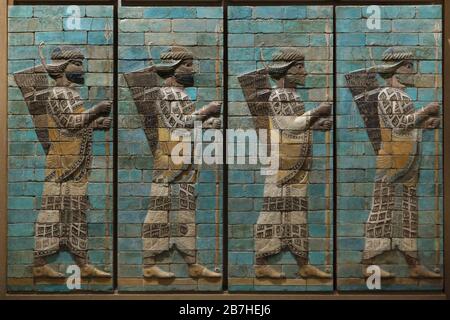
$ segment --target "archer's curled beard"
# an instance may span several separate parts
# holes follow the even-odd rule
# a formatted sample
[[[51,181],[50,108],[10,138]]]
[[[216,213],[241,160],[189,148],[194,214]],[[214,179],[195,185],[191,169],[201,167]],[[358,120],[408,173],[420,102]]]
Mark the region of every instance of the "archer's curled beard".
[[[415,86],[416,79],[415,75],[411,74],[397,74],[397,78],[399,82],[403,85],[410,87]]]
[[[299,85],[303,86],[304,84],[304,78],[300,79],[296,76],[295,76],[288,74],[287,73],[286,78],[289,82],[294,83],[297,85]]]
[[[80,72],[78,73],[72,72],[70,73],[66,73],[66,76],[69,81],[74,83],[82,85],[85,83],[84,74],[85,73]]]
[[[189,73],[179,73],[174,75],[177,82],[181,84],[185,87],[192,87],[194,84],[194,78],[193,74]]]

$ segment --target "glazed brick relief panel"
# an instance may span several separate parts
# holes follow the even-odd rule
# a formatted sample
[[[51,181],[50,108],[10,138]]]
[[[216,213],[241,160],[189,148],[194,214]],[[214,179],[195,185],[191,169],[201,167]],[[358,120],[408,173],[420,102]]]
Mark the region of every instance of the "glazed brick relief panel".
[[[222,228],[221,199],[222,167],[218,165],[195,160],[194,149],[206,150],[208,143],[188,143],[191,153],[187,160],[177,164],[171,158],[179,139],[171,136],[178,131],[183,131],[184,136],[194,138],[206,133],[206,129],[215,129],[221,136],[222,66],[222,7],[121,7],[119,14],[119,150],[118,186],[119,232],[118,237],[119,291],[217,291],[222,289]],[[187,150],[181,153],[187,155]]]
[[[237,138],[228,134],[229,173],[228,178],[228,261],[229,290],[234,291],[332,291],[333,258],[332,247],[332,158],[333,44],[333,8],[329,6],[293,6],[261,7],[231,6],[228,12],[228,91],[229,105],[228,128],[235,131]],[[239,136],[239,130],[245,131],[246,136]],[[264,160],[264,155],[270,155],[269,161]],[[272,172],[265,171],[272,166]],[[232,153],[235,159],[230,161]]]
[[[112,46],[113,34],[112,7],[102,6],[82,6],[75,9],[62,6],[10,6],[9,11],[9,74],[8,135],[9,139],[8,204],[8,291],[71,292],[66,282],[69,276],[80,274],[81,280],[79,290],[96,291],[107,291],[112,289],[112,166],[111,109],[113,73],[113,51]]]
[[[365,278],[375,273],[381,276],[381,290],[442,290],[443,267],[442,262],[442,130],[441,120],[442,84],[441,80],[442,54],[441,40],[442,24],[442,6],[424,6],[353,6],[336,8],[337,74],[337,223],[337,273],[339,290],[368,290]],[[378,24],[373,18],[380,18]]]
[[[223,35],[223,11],[221,7],[120,7],[118,13],[118,56],[114,57],[113,7],[109,6],[16,6],[9,7],[8,110],[8,258],[7,283],[9,292],[48,292],[113,291],[112,277],[116,275],[119,292],[166,291],[222,291],[224,277],[228,277],[228,291],[333,291],[333,276],[340,291],[369,290],[377,274],[381,275],[381,290],[438,291],[443,289],[442,90],[442,7],[438,5],[364,6],[228,6],[227,34]],[[222,158],[222,145],[213,150],[212,140],[225,140],[224,120],[228,126],[227,227],[227,261],[223,261],[223,165],[206,163],[205,154]],[[118,69],[118,141],[112,141],[113,65],[116,57]],[[223,36],[228,40],[228,105],[223,107]],[[117,200],[113,198],[113,150],[117,148]],[[117,223],[117,252],[113,252],[113,223]],[[73,290],[74,278],[79,269],[81,286]],[[113,255],[117,255],[118,274],[113,276]],[[113,203],[117,203],[117,221],[113,221]],[[174,161],[173,154],[183,156],[180,163]],[[229,118],[221,118],[226,106]],[[337,243],[332,243],[335,226]],[[333,209],[334,191],[337,207]]]

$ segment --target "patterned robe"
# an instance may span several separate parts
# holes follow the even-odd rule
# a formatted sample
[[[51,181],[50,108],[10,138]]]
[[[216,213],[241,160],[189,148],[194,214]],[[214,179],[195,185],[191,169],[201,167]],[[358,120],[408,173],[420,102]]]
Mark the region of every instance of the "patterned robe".
[[[420,161],[420,151],[421,129],[416,129],[416,118],[414,106],[409,96],[402,90],[388,87],[381,90],[378,96],[378,113],[380,120],[380,125],[382,142],[380,150],[377,156],[376,167],[376,179],[373,194],[372,208],[365,227],[365,246],[363,259],[370,259],[384,252],[396,249],[413,258],[417,258],[418,207],[416,191]]]
[[[179,128],[193,128],[194,123],[191,115],[196,109],[183,89],[175,87],[161,87],[160,92],[160,99],[157,103],[158,124],[158,146],[154,155],[153,174],[149,209],[143,227],[142,235],[143,239],[143,257],[152,259],[157,255],[170,249],[175,246],[189,262],[195,263],[196,256],[196,226],[195,222],[196,200],[197,195],[195,188],[197,169],[194,164],[174,164],[171,160],[171,151],[179,142],[170,140],[171,132]]]
[[[295,255],[304,259],[308,259],[308,238],[307,215],[308,208],[307,189],[309,178],[309,170],[311,163],[311,152],[312,134],[311,130],[298,131],[287,129],[296,118],[304,114],[304,106],[294,89],[277,88],[272,91],[269,100],[270,105],[269,122],[269,129],[280,129],[279,161],[280,167],[276,174],[267,176],[265,183],[263,207],[255,227],[255,244],[256,258],[262,258],[279,253],[282,249],[287,248]]]
[[[56,253],[62,248],[66,248],[73,254],[81,258],[86,258],[87,252],[87,228],[86,213],[89,207],[89,202],[87,194],[88,178],[88,173],[92,160],[92,126],[84,126],[81,113],[85,111],[80,96],[75,90],[65,87],[53,87],[49,95],[47,109],[49,138],[51,145],[46,161],[46,175],[41,208],[35,226],[35,257],[43,257]]]

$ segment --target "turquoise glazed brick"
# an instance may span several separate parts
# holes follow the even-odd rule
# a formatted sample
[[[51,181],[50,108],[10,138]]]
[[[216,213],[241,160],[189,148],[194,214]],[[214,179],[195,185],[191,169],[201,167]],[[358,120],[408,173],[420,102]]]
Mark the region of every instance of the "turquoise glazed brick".
[[[177,19],[190,18],[194,19],[197,18],[197,8],[181,7],[176,8],[164,7],[156,7],[152,8],[147,8],[143,9],[144,14],[144,18],[157,19]]]
[[[440,5],[436,5],[434,6],[425,6],[423,7],[419,10],[417,10],[417,18],[436,19],[441,19],[442,17],[442,8]]]
[[[63,42],[64,37],[64,33],[62,32],[36,32],[35,35],[35,39],[36,43],[40,43],[43,42],[50,44],[57,44]]]
[[[87,18],[88,17],[100,17],[111,18],[113,15],[113,7],[109,6],[87,6],[85,9]]]
[[[29,6],[9,6],[8,18],[9,17],[32,17],[33,15],[33,7]]]
[[[330,6],[308,6],[307,9],[307,18],[318,19],[322,18],[329,19],[333,14],[333,8]]]
[[[230,6],[228,12],[228,20],[241,19],[251,18],[252,14],[252,9],[251,7],[237,6]]]
[[[16,33],[10,32],[8,35],[8,41],[9,45],[22,45],[33,44],[33,33]]]
[[[122,31],[147,32],[168,32],[171,28],[171,24],[169,20],[155,20],[152,24],[148,24],[148,22],[144,19],[134,21],[132,20],[128,20],[121,22],[120,27]]]
[[[394,32],[434,32],[441,32],[441,25],[440,20],[432,19],[405,19],[403,20],[397,20],[393,21],[393,28],[392,26]]]
[[[284,18],[285,8],[280,6],[281,7],[257,7],[253,8],[253,18],[257,19],[261,18],[270,19],[280,19]]]
[[[16,32],[23,32],[46,31],[60,31],[63,25],[62,22],[62,17],[49,16],[51,17],[41,18],[9,18],[8,24],[9,30],[13,30]]]
[[[105,18],[80,18],[80,24],[78,30],[95,31],[103,31],[108,29],[106,28],[111,28],[112,23],[111,19]],[[64,18],[63,20],[64,30],[73,30],[71,23],[72,18]]]
[[[139,44],[144,42],[144,33],[127,33],[126,36],[120,38],[119,41],[120,41],[119,44],[122,45],[139,45]]]
[[[199,7],[197,8],[196,9],[197,13],[196,17],[199,18],[215,19],[219,19],[223,18],[223,15],[222,8],[210,7]]]
[[[53,6],[47,5],[43,6],[39,5],[40,6],[36,6],[32,7],[33,11],[33,16],[36,17],[55,17],[53,16],[64,17],[70,16],[74,13],[73,12],[69,6]],[[80,17],[84,17],[85,15],[85,11],[86,11],[85,7],[80,7],[76,8],[79,9]]]
[[[105,33],[101,31],[93,31],[88,33],[88,42],[92,44],[104,45],[108,44],[112,44],[113,39],[112,38],[112,37],[107,38],[105,37]]]
[[[360,6],[357,6],[353,7],[336,7],[336,18],[343,19],[357,19],[361,18],[362,11]]]

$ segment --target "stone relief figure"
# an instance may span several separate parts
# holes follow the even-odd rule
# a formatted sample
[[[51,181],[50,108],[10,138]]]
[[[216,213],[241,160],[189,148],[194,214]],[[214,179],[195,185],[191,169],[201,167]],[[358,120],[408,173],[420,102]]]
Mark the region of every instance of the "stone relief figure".
[[[70,46],[60,46],[55,48],[51,55],[52,63],[48,64],[42,52],[43,43],[39,47],[42,65],[16,73],[14,77],[23,95],[34,121],[37,135],[43,146],[46,156],[45,180],[41,208],[35,224],[35,245],[33,275],[37,277],[59,278],[65,276],[48,265],[47,258],[64,249],[69,251],[80,268],[82,277],[110,277],[109,273],[100,270],[88,263],[88,234],[87,213],[89,209],[89,201],[87,192],[89,172],[92,160],[92,140],[93,130],[109,130],[111,124],[110,111],[112,102],[104,101],[89,109],[84,109],[84,104],[75,86],[84,84],[83,62],[85,58],[83,53],[77,48]],[[53,79],[55,84],[50,86],[48,76]]]
[[[297,86],[304,86],[307,73],[305,69],[304,55],[298,48],[284,48],[273,56],[272,62],[266,67],[239,77],[239,81],[243,90],[249,108],[255,120],[255,126],[259,129],[279,130],[280,141],[279,150],[280,167],[275,174],[267,176],[265,181],[263,206],[254,229],[256,262],[255,269],[255,277],[266,278],[286,278],[285,274],[268,265],[268,258],[278,254],[284,250],[288,250],[294,255],[299,267],[299,275],[304,278],[331,278],[331,275],[309,264],[308,231],[308,201],[307,192],[309,180],[309,172],[312,160],[312,129],[329,130],[332,126],[331,113],[332,105],[326,101],[314,109],[305,112],[304,105],[296,91]],[[269,77],[277,84],[272,88],[270,84]]]
[[[125,78],[132,92],[138,111],[142,116],[144,124],[144,128],[153,157],[153,173],[149,209],[142,228],[143,248],[143,276],[150,278],[173,278],[177,276],[172,272],[163,270],[158,264],[158,258],[174,248],[179,252],[188,266],[189,276],[193,278],[220,278],[221,274],[210,270],[197,262],[196,237],[196,184],[199,172],[198,166],[192,162],[176,164],[171,160],[171,151],[180,141],[170,141],[171,133],[178,129],[186,129],[190,136],[195,122],[203,123],[203,128],[219,128],[221,102],[212,102],[196,111],[194,106],[185,89],[194,85],[194,55],[184,47],[174,46],[161,54],[161,62],[144,69],[131,73],[125,74]]]
[[[434,129],[440,127],[439,104],[435,102],[429,104],[422,109],[416,110],[412,100],[404,90],[409,87],[414,87],[417,68],[413,51],[407,48],[391,47],[384,52],[383,57],[384,64],[352,72],[346,75],[347,82],[364,121],[376,155],[376,173],[371,210],[365,228],[365,244],[362,263],[366,266],[376,264],[376,258],[381,258],[386,253],[398,250],[402,253],[410,269],[410,278],[437,278],[441,276],[420,264],[417,245],[418,229],[418,210],[417,187],[421,157],[421,141],[422,129]],[[381,278],[395,278],[393,273],[381,269]],[[386,81],[384,86],[378,85],[377,74]],[[366,267],[363,272],[367,276]]]

